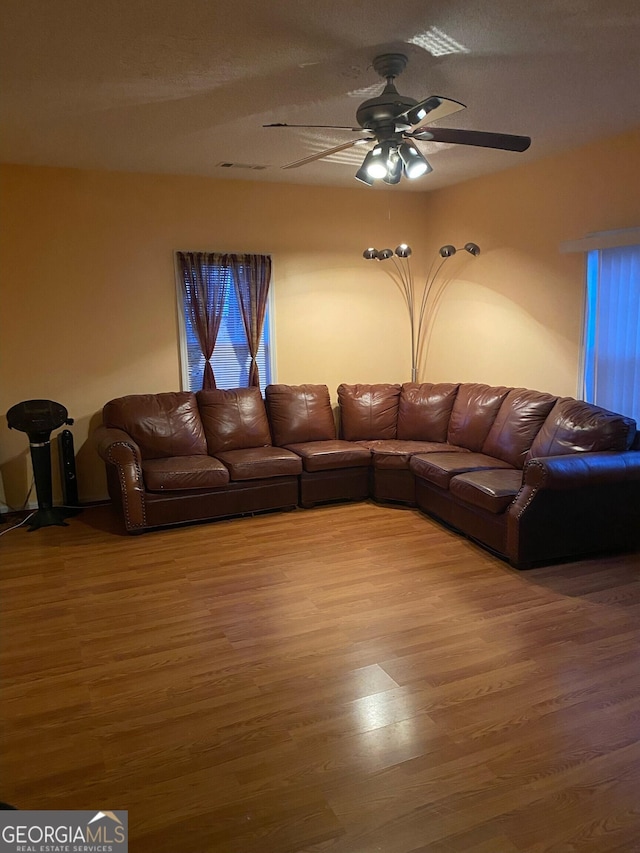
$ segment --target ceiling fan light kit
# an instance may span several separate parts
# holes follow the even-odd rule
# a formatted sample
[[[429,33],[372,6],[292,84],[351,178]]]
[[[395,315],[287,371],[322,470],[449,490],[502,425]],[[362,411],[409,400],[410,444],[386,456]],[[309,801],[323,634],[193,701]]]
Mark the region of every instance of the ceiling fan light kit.
[[[393,184],[399,183],[403,172],[403,164],[396,148],[390,146],[386,164],[387,170],[386,174],[383,177],[384,183]]]
[[[399,155],[404,165],[404,172],[407,178],[412,179],[419,177],[432,171],[431,165],[415,145],[403,141],[398,148]]]
[[[389,167],[389,162],[391,151],[389,143],[385,142],[376,146],[367,154],[363,163],[366,169],[367,175],[374,180],[384,178],[387,174]]]
[[[374,179],[370,178],[367,171],[366,157],[365,160],[355,175],[356,180],[369,186],[374,186]]]
[[[284,123],[267,124],[263,127],[293,127],[324,128],[369,133],[351,141],[285,165],[284,169],[296,168],[359,144],[374,142],[374,148],[368,152],[355,176],[357,180],[371,187],[377,179],[389,184],[398,184],[402,175],[411,180],[432,172],[432,167],[417,146],[415,141],[430,141],[439,143],[468,145],[521,152],[527,150],[531,142],[529,137],[506,134],[426,126],[425,120],[432,122],[464,109],[465,105],[458,101],[437,95],[431,95],[421,101],[399,94],[393,81],[405,69],[408,59],[403,53],[386,53],[375,58],[372,63],[375,71],[387,81],[382,93],[376,97],[365,100],[358,108],[356,114],[357,127],[317,125],[291,125]]]

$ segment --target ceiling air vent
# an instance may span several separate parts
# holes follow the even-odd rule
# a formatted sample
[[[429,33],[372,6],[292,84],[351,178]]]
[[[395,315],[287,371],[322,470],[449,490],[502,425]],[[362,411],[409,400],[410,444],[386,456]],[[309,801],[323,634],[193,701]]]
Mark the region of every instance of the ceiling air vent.
[[[215,165],[221,168],[241,169],[246,170],[263,170],[268,167],[263,165],[250,164],[227,162],[221,162]]]

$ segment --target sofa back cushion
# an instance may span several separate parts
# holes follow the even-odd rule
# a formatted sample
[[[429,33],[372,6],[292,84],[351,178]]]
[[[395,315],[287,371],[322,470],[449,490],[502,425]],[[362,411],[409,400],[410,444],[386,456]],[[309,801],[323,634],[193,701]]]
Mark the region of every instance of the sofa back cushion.
[[[138,444],[143,459],[154,459],[174,456],[207,455],[207,446],[195,394],[188,391],[124,396],[108,402],[103,409],[103,421],[105,426],[124,430]]]
[[[352,441],[370,439],[394,439],[397,435],[397,422],[399,398],[401,389],[399,384],[382,384],[341,384],[338,389],[341,424],[341,432],[344,439]]]
[[[483,446],[483,453],[506,461],[518,468],[522,468],[527,453],[558,398],[549,394],[520,388],[509,391],[500,408]]]
[[[628,449],[634,440],[636,425],[633,419],[609,411],[588,403],[567,397],[558,399],[534,441],[526,459],[533,458],[560,455],[578,452],[601,451],[619,451]]]
[[[464,447],[475,452],[481,452],[485,441],[494,422],[501,405],[510,389],[502,386],[496,387],[475,383],[466,383],[459,386],[455,401],[452,409],[447,438],[448,443]]]
[[[446,442],[451,413],[458,389],[458,384],[446,383],[404,383],[402,388],[399,400],[397,431],[397,439],[404,440]]]
[[[197,392],[197,400],[202,419],[208,452],[213,455],[219,452],[244,449],[271,445],[271,438],[265,406],[259,388],[252,387],[226,390],[219,389]]]
[[[328,389],[326,385],[307,384],[295,386],[280,384],[267,385],[265,393],[268,413],[274,442],[277,446],[326,440],[332,440],[336,438],[335,422]]]

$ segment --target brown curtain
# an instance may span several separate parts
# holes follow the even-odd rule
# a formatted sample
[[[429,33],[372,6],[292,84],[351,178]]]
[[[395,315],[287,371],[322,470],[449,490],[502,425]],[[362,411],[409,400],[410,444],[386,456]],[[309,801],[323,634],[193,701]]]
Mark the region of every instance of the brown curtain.
[[[214,350],[225,302],[227,283],[226,270],[220,266],[225,256],[215,253],[178,252],[177,256],[180,269],[185,303],[205,361],[202,386],[203,390],[216,389],[214,372],[210,361]]]
[[[271,257],[266,255],[231,254],[226,256],[226,260],[231,270],[240,308],[251,359],[248,382],[249,387],[259,385],[259,371],[256,359],[261,339],[264,323],[271,278]]]

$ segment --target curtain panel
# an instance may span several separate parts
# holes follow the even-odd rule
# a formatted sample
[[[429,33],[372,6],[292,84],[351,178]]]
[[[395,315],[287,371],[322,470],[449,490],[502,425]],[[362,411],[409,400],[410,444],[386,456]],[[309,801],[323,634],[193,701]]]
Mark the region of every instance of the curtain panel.
[[[640,424],[640,245],[605,249],[589,252],[587,267],[587,303],[584,351],[584,398],[605,408],[631,416]]]
[[[217,253],[187,252],[176,252],[185,303],[205,361],[202,385],[203,390],[216,389],[215,377],[211,362],[223,314],[228,284],[221,266],[224,256]]]
[[[232,275],[240,309],[250,355],[249,386],[259,387],[260,381],[257,357],[262,335],[271,281],[272,265],[271,257],[267,255],[239,254],[230,254],[224,256]]]

